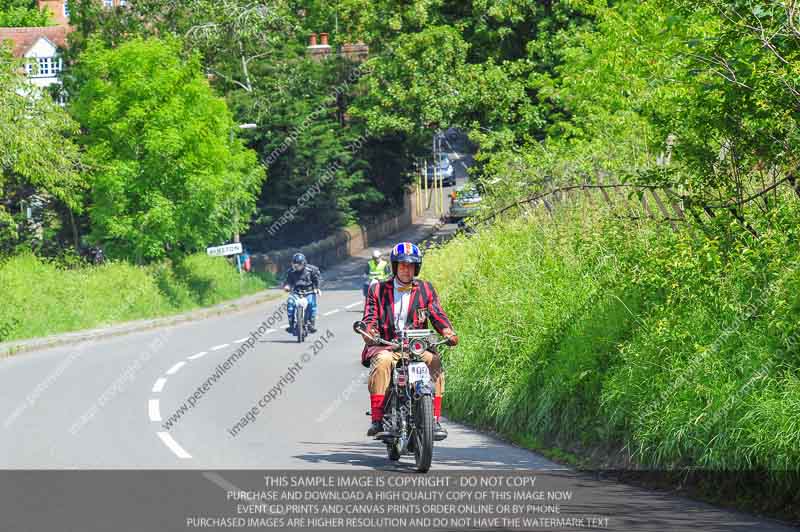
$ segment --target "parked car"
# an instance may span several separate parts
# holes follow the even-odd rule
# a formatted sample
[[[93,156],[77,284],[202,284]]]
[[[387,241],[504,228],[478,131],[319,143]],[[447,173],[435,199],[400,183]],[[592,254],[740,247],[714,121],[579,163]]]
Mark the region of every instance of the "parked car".
[[[427,175],[428,185],[430,186],[434,183],[435,170],[437,170],[439,176],[441,176],[443,186],[455,186],[456,182],[454,169],[448,157],[444,154],[442,154],[438,164],[438,170],[434,162],[429,162],[427,166]]]
[[[455,197],[451,203],[449,217],[451,221],[459,220],[475,213],[480,206],[481,201],[481,197],[478,191],[472,186],[465,185],[455,191]]]

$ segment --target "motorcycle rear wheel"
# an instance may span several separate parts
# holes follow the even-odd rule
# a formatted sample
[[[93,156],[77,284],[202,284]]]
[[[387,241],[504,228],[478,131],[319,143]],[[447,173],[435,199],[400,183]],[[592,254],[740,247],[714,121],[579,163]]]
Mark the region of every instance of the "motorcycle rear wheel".
[[[419,472],[425,473],[431,468],[433,449],[433,414],[432,399],[430,395],[423,395],[420,399],[416,401],[415,410],[414,450],[416,467]]]

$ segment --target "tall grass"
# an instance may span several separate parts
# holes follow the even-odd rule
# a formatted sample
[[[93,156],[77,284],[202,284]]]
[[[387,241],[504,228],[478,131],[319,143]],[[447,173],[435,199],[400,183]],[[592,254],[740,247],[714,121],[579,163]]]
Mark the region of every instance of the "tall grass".
[[[786,207],[760,228],[761,239],[711,238],[690,226],[677,233],[662,225],[618,221],[607,213],[585,207],[560,211],[555,219],[545,215],[504,221],[470,238],[459,237],[426,256],[424,275],[433,280],[463,342],[446,354],[447,388],[445,407],[449,416],[496,429],[522,440],[557,446],[625,444],[638,464],[664,469],[691,466],[723,470],[800,471],[800,354],[800,255],[797,238],[798,212]]]
[[[271,286],[270,279],[246,274],[241,282],[236,269],[223,259],[200,255],[190,256],[177,263],[164,263],[143,267],[121,262],[114,262],[95,267],[67,268],[53,262],[46,262],[32,255],[20,255],[0,263],[0,330],[4,331],[2,341],[36,337],[103,326],[131,320],[163,316],[199,307],[211,305],[240,296],[254,293]]]

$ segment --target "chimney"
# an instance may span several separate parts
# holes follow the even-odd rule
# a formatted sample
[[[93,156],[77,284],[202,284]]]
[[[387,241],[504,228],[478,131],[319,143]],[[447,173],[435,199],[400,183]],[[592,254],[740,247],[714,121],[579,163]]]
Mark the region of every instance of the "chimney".
[[[343,57],[355,62],[362,62],[368,58],[369,54],[369,47],[362,40],[354,44],[348,43],[342,45],[340,53]]]
[[[328,56],[331,52],[331,47],[328,43],[328,33],[320,33],[319,36],[322,44],[317,44],[317,34],[312,32],[307,50],[308,54],[313,60],[321,60]]]

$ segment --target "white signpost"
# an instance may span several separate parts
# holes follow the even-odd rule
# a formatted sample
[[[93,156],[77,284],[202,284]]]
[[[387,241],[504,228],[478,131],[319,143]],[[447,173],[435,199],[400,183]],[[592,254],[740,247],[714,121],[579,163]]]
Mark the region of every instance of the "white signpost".
[[[211,247],[207,248],[207,254],[210,256],[227,256],[241,254],[243,250],[241,242],[215,247]]]

